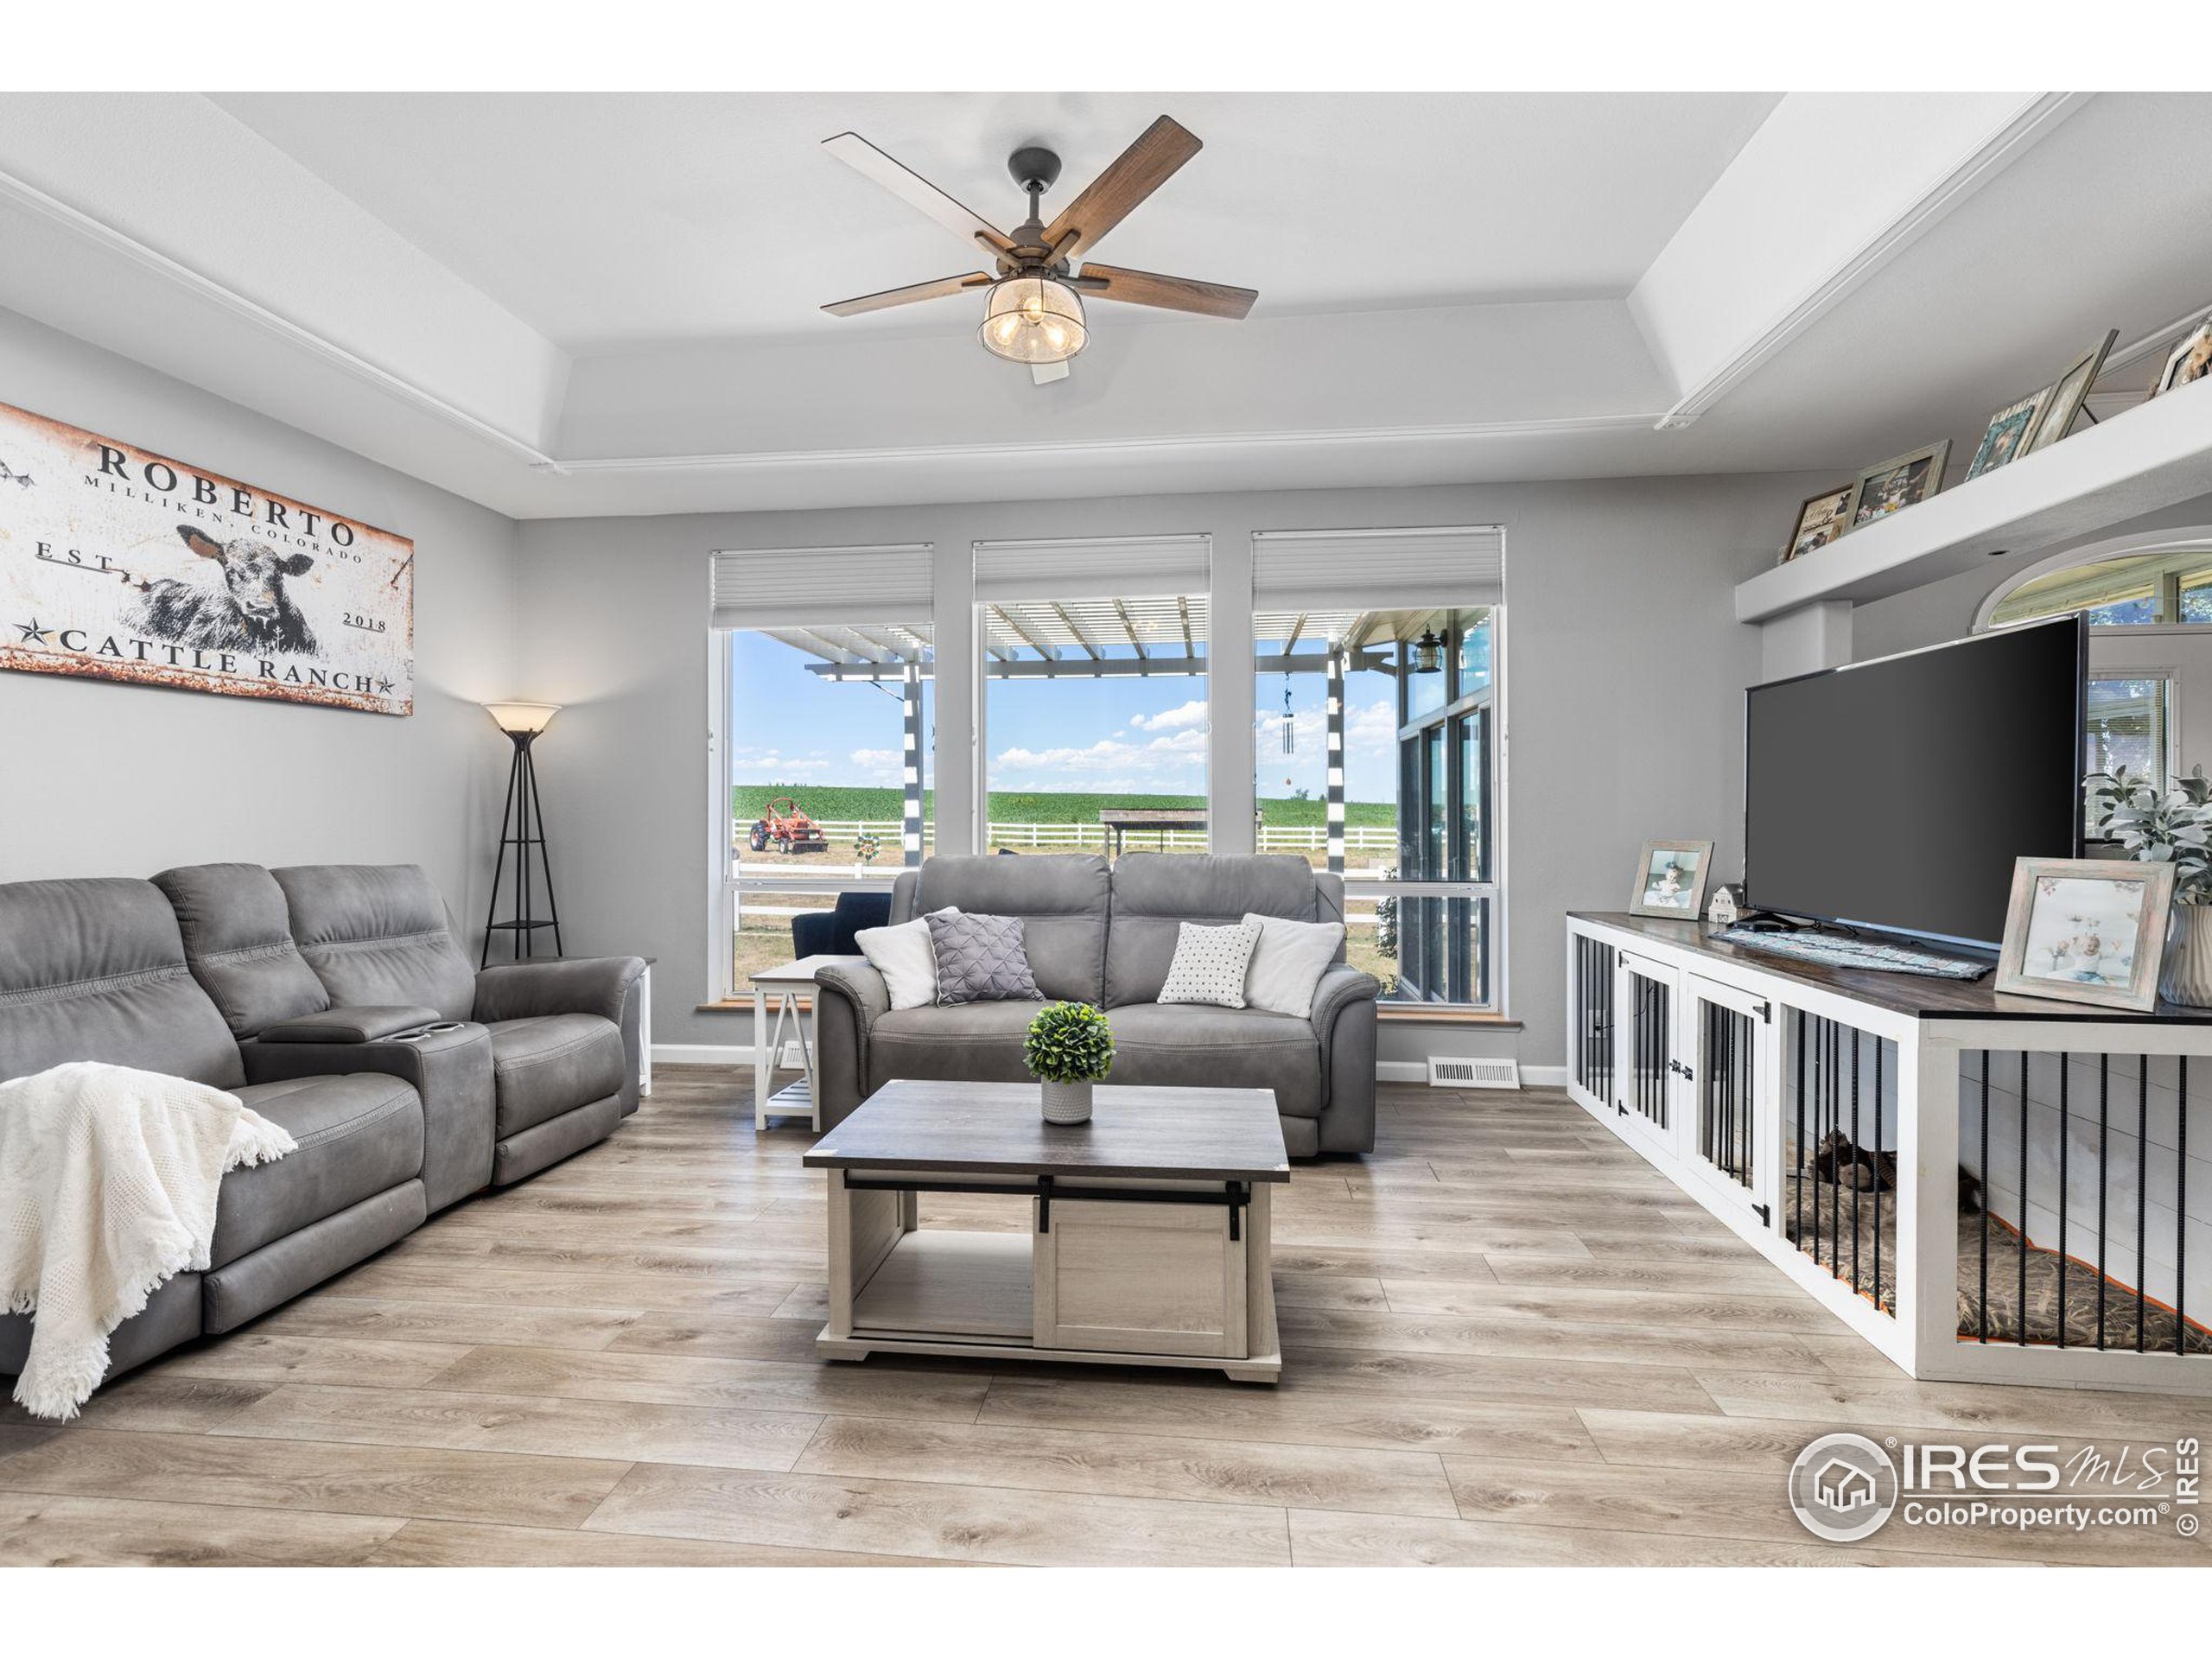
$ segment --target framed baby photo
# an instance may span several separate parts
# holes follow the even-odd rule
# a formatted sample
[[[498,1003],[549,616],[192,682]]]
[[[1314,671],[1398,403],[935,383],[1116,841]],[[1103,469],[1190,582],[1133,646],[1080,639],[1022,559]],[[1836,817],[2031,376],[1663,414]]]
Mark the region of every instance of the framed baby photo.
[[[2045,997],[2143,1013],[2154,1010],[2175,874],[2171,864],[2118,861],[2020,858],[2017,862],[1994,989],[1999,993]]]
[[[2183,337],[2166,359],[2150,393],[2153,398],[2202,378],[2212,370],[2212,316],[2208,316]]]
[[[1662,841],[1646,843],[1639,857],[1630,914],[1694,921],[1701,916],[1709,875],[1713,843],[1709,841]]]

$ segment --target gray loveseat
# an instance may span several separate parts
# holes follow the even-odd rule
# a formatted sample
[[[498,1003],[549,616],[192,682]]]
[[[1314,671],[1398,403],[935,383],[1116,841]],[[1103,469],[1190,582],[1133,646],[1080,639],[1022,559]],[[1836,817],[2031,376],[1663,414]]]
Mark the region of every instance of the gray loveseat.
[[[1262,1087],[1274,1090],[1288,1151],[1294,1156],[1373,1149],[1377,980],[1338,959],[1322,976],[1307,1016],[1158,1001],[1184,919],[1218,925],[1250,912],[1306,921],[1342,919],[1343,881],[1292,855],[1224,856],[1129,854],[1110,866],[1099,855],[940,856],[900,875],[893,892],[893,923],[943,907],[1021,917],[1032,972],[1047,1000],[1089,1001],[1106,1011],[1116,1046],[1111,1083]],[[1023,1080],[1022,1039],[1039,1002],[988,1001],[893,1011],[882,977],[865,963],[827,967],[817,978],[817,1075],[825,1128],[841,1121],[867,1096],[894,1078],[976,1081]]]
[[[277,1162],[235,1171],[224,1179],[208,1270],[174,1276],[111,1338],[111,1376],[196,1336],[227,1332],[396,1242],[435,1212],[482,1188],[517,1180],[606,1136],[638,1103],[640,959],[632,957],[521,963],[477,971],[460,949],[442,897],[416,867],[323,866],[276,870],[228,863],[180,868],[146,880],[101,878],[0,885],[0,1081],[30,1075],[69,1060],[100,1060],[187,1077],[228,1090],[293,1135],[299,1149]],[[32,1319],[0,1315],[0,1376],[21,1370]]]

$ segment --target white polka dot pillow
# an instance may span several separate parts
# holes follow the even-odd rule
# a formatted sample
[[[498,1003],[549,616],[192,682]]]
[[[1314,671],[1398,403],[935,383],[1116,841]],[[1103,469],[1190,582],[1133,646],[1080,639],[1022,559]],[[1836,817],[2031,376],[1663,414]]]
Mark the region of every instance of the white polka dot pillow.
[[[1158,1001],[1161,1003],[1194,1003],[1237,1008],[1246,1007],[1245,982],[1250,959],[1260,936],[1260,929],[1245,922],[1211,927],[1185,921],[1180,926],[1175,953]]]

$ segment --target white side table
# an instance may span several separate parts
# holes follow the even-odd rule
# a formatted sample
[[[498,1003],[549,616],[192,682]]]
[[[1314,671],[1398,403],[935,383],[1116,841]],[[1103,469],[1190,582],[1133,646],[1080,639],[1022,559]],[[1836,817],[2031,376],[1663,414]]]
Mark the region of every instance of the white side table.
[[[814,987],[817,970],[828,966],[865,963],[864,956],[813,955],[749,974],[753,999],[753,1019],[755,1129],[766,1129],[772,1116],[804,1116],[817,1134],[822,1128],[818,1096],[815,1086],[813,1044],[806,1016],[800,1012],[799,997]],[[797,1031],[804,1065],[804,1077],[772,1093],[771,1087],[776,1058],[780,1055],[787,1016]],[[772,1030],[769,1023],[768,1007],[772,995],[776,1005]]]

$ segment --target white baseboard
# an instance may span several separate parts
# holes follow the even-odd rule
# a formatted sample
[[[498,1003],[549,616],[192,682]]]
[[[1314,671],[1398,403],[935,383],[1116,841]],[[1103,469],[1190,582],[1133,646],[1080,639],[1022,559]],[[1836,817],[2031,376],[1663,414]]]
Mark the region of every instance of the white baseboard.
[[[1568,1080],[1568,1069],[1565,1065],[1524,1065],[1520,1067],[1523,1087],[1564,1087]]]
[[[1427,1067],[1425,1061],[1397,1061],[1378,1060],[1375,1068],[1377,1082],[1425,1084],[1427,1080]]]
[[[750,1065],[755,1063],[755,1051],[752,1046],[714,1045],[654,1044],[652,1050],[653,1064],[673,1065]],[[776,1065],[781,1069],[798,1069],[803,1062],[797,1043],[786,1043]]]

